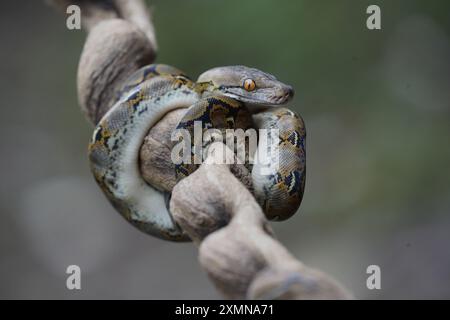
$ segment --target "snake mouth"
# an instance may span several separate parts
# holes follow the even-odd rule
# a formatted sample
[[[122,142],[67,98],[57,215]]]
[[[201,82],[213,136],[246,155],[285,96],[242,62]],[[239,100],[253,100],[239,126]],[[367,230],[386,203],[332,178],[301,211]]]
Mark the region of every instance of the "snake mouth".
[[[294,91],[292,87],[288,85],[279,85],[263,88],[261,88],[251,92],[248,92],[240,88],[236,88],[228,87],[221,93],[229,97],[248,104],[261,106],[274,107],[283,105],[290,101],[294,95]]]
[[[243,102],[249,104],[254,105],[258,105],[270,107],[274,107],[286,104],[293,96],[293,90],[288,90],[280,94],[260,95],[264,98],[259,98],[259,96],[253,96],[243,95],[233,92],[227,92],[226,95],[232,98]]]

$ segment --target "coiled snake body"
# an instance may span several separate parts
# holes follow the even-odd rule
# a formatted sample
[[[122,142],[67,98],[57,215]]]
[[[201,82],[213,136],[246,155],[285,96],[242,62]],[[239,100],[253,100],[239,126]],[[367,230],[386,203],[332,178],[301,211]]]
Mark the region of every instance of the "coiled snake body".
[[[279,165],[270,167],[268,172],[261,174],[260,164],[254,164],[252,168],[253,192],[268,218],[272,220],[285,220],[296,212],[302,199],[305,182],[305,127],[302,119],[289,109],[278,107],[286,103],[294,95],[291,87],[280,82],[271,75],[255,69],[242,66],[233,66],[214,68],[203,73],[196,82],[191,80],[179,70],[168,65],[154,64],[142,68],[134,73],[126,82],[121,90],[119,99],[97,124],[89,148],[89,157],[92,171],[97,182],[115,208],[130,222],[144,232],[166,240],[179,241],[187,240],[187,236],[174,222],[165,204],[164,194],[146,183],[141,176],[138,165],[140,148],[147,131],[168,112],[178,108],[188,108],[177,127],[191,131],[195,121],[201,121],[203,131],[209,128],[228,129],[246,129],[252,127],[278,130],[278,139],[270,139],[272,148],[276,147]],[[194,171],[198,165],[182,164],[175,165],[177,177],[181,179]]]

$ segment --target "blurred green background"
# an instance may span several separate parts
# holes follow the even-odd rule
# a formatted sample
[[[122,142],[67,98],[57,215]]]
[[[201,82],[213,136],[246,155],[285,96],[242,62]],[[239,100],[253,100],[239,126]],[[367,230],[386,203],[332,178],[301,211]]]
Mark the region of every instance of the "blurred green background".
[[[157,0],[151,1],[160,49],[157,62],[174,65],[195,77],[204,70],[219,65],[244,64],[270,72],[297,90],[291,107],[303,116],[307,127],[307,183],[303,203],[297,215],[285,222],[273,224],[279,240],[305,264],[322,269],[337,278],[359,298],[375,299],[450,298],[450,23],[450,2],[442,0],[423,1],[411,0],[398,1],[230,0]],[[88,168],[86,148],[92,129],[79,110],[76,94],[76,69],[85,38],[84,32],[66,30],[65,18],[39,0],[0,1],[0,85],[2,106],[0,110],[0,214],[0,298],[220,298],[198,265],[196,249],[191,245],[164,242],[142,234],[127,224],[110,206],[95,184]],[[380,5],[382,12],[382,31],[371,31],[366,28],[366,7],[371,4]],[[66,290],[66,266],[76,264],[82,268],[82,291]],[[367,290],[366,285],[366,267],[373,264],[381,266],[381,290]]]

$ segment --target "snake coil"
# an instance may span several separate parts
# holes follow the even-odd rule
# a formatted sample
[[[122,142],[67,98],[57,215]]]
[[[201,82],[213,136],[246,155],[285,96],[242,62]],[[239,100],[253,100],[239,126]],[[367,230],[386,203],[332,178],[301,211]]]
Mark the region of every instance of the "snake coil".
[[[301,203],[305,182],[305,129],[303,119],[288,109],[279,107],[291,99],[293,92],[291,87],[280,82],[273,76],[256,69],[243,66],[220,67],[209,70],[201,75],[195,83],[181,71],[168,65],[152,64],[137,71],[127,80],[119,92],[117,102],[103,117],[96,127],[89,148],[89,157],[92,171],[97,182],[114,207],[130,222],[144,232],[167,240],[178,241],[188,240],[186,236],[174,222],[165,204],[164,195],[157,186],[148,185],[143,179],[138,168],[139,149],[148,130],[168,112],[180,108],[188,108],[176,128],[188,130],[193,137],[195,123],[200,122],[202,131],[213,128],[222,130],[233,129],[248,129],[253,127],[270,131],[267,147],[273,151],[268,153],[270,162],[264,166],[258,160],[251,168],[254,194],[269,220],[284,220],[293,215]],[[177,178],[181,179],[194,172],[198,165],[190,163],[182,163],[175,166]]]

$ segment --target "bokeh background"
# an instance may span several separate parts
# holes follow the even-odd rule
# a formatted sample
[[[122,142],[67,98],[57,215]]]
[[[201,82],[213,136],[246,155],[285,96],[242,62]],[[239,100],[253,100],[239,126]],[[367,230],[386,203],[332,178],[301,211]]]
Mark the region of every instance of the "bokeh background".
[[[152,4],[160,49],[157,61],[175,65],[195,77],[204,70],[218,65],[245,64],[270,72],[296,88],[296,96],[291,106],[304,117],[307,127],[307,183],[303,203],[297,215],[285,222],[273,224],[279,239],[298,258],[308,265],[322,269],[337,278],[359,298],[374,299],[450,298],[450,2],[443,0],[424,1],[410,0],[384,1],[246,0],[209,1],[154,0]],[[111,208],[91,177],[86,156],[86,148],[92,129],[80,112],[77,102],[75,78],[78,60],[85,37],[84,31],[67,31],[64,17],[45,5],[42,0],[0,1],[0,96],[0,298],[150,298],[220,298],[197,263],[197,251],[191,244],[167,243],[142,234],[129,225]],[[82,291],[70,291],[65,288],[66,266],[76,264],[82,268]],[[366,7],[376,3],[382,8],[382,31],[369,31],[366,27]],[[382,274],[381,290],[366,289],[366,267],[373,264],[380,265]]]

